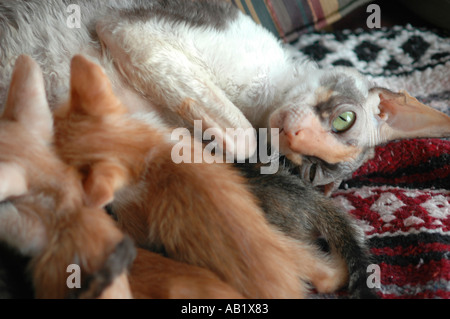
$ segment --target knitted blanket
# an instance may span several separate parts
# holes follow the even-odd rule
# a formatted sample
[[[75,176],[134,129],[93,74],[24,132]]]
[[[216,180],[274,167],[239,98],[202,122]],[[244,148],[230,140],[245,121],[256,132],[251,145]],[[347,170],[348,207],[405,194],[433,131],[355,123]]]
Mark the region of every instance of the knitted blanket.
[[[375,157],[354,173],[352,179],[345,181],[334,195],[335,201],[356,218],[359,225],[363,230],[374,257],[374,264],[378,266],[379,274],[369,269],[368,274],[378,275],[380,287],[377,291],[381,298],[450,298],[450,140],[420,139],[393,142],[377,148]],[[314,33],[301,36],[294,46],[324,68],[334,65],[354,66],[378,85],[395,90],[405,89],[421,101],[446,113],[450,114],[450,38],[436,30],[417,29],[410,26],[402,27],[398,26],[391,29],[346,31],[334,33]],[[346,296],[344,292],[336,295],[319,297],[337,297]]]

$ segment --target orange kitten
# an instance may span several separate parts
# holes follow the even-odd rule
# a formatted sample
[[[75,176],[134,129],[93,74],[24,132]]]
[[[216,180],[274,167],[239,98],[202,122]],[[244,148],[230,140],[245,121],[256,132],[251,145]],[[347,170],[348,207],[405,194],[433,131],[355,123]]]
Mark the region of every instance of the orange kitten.
[[[239,299],[244,298],[239,293],[219,279],[215,274],[206,269],[179,262],[162,256],[144,249],[137,248],[137,256],[131,268],[129,278],[131,290],[134,298],[141,299]]]
[[[0,118],[0,201],[5,201],[0,206],[0,238],[22,253],[31,257],[30,270],[36,298],[91,297],[131,297],[125,272],[134,252],[129,239],[125,240],[123,234],[114,224],[111,218],[101,209],[85,207],[82,199],[83,189],[79,173],[59,160],[51,146],[53,135],[53,120],[46,100],[42,74],[37,64],[27,56],[20,56],[17,60],[12,78],[4,111]],[[67,270],[70,264],[77,264],[81,271],[81,288],[69,290],[67,280],[70,274]]]
[[[80,56],[75,56],[72,61],[71,72],[71,95],[68,104],[58,109],[55,114],[56,145],[62,159],[83,173],[86,202],[94,206],[101,206],[111,201],[114,196],[113,209],[121,228],[133,237],[138,246],[164,252],[169,257],[179,261],[209,269],[245,297],[256,298],[287,298],[304,297],[307,290],[304,281],[312,281],[319,289],[332,290],[345,282],[346,274],[341,265],[331,267],[316,257],[313,248],[288,238],[270,227],[246,186],[243,178],[229,166],[220,164],[175,164],[171,158],[171,150],[175,143],[169,139],[170,131],[155,117],[150,114],[140,116],[126,114],[126,109],[114,95],[107,77],[99,66]]]

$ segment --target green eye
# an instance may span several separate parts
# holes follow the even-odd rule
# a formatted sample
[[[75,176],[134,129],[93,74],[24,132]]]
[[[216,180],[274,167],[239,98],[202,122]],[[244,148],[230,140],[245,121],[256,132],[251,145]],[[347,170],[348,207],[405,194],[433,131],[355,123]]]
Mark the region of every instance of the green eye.
[[[340,133],[345,131],[352,127],[356,119],[356,115],[353,111],[348,111],[341,114],[336,118],[334,119],[332,124],[332,128],[335,133]]]

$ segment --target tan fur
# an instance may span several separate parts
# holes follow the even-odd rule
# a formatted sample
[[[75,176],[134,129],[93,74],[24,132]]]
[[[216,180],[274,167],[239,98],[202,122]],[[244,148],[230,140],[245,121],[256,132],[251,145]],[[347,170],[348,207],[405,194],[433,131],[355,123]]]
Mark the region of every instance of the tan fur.
[[[244,179],[228,165],[202,163],[192,164],[175,164],[171,158],[171,150],[174,144],[168,138],[171,132],[157,124],[153,127],[142,121],[130,116],[124,116],[125,108],[114,100],[111,88],[104,85],[107,79],[100,67],[77,55],[72,62],[72,93],[78,97],[55,113],[56,144],[61,157],[84,174],[86,182],[95,179],[107,180],[115,186],[109,188],[101,185],[102,192],[109,192],[111,201],[115,194],[113,209],[123,230],[132,236],[139,246],[163,249],[169,257],[179,261],[211,270],[245,297],[256,298],[293,298],[305,296],[307,286],[299,279],[320,283],[324,273],[315,274],[316,264],[319,260],[309,247],[289,239],[269,226],[252,196],[246,188]],[[95,188],[90,184],[90,193],[98,194]],[[78,100],[86,89],[87,94],[83,99]],[[123,183],[128,186],[121,188],[117,186]],[[105,100],[97,98],[105,94]],[[340,278],[325,278],[340,281]],[[86,88],[83,83],[90,83]],[[92,100],[89,95],[96,96]],[[328,273],[334,272],[327,268]]]
[[[105,289],[97,299],[131,299],[134,297],[131,290],[128,276],[125,272],[120,275],[114,279],[110,286]]]
[[[11,232],[4,237],[9,237],[11,244],[23,252],[28,252],[32,258],[30,267],[36,298],[66,298],[70,292],[66,284],[68,265],[74,263],[80,266],[82,273],[82,279],[102,268],[105,260],[118,243],[124,238],[123,234],[114,224],[111,218],[100,209],[86,207],[83,203],[83,189],[79,173],[59,160],[51,147],[52,137],[52,116],[46,103],[41,72],[36,63],[27,56],[21,56],[17,61],[5,110],[0,119],[0,165],[12,162],[22,168],[22,176],[27,186],[22,193],[8,198],[15,207],[14,213],[1,212],[3,226],[8,218],[11,225],[16,225],[19,220],[21,227],[14,229],[0,226],[2,232]],[[122,292],[114,291],[110,295],[122,295]],[[37,235],[30,239],[29,232]]]
[[[129,279],[131,288],[134,298],[143,299],[243,299],[242,295],[219,279],[215,274],[206,269],[175,261],[144,249],[138,249],[136,258],[130,271]]]
[[[303,273],[305,278],[321,293],[332,293],[345,286],[348,282],[349,275],[347,265],[341,256],[333,255],[335,256],[326,256],[317,251],[317,247],[309,246],[299,245],[297,253],[301,257],[300,268],[300,272]]]
[[[323,86],[319,86],[314,92],[315,100],[315,105],[328,101],[332,96],[334,92],[334,90]]]

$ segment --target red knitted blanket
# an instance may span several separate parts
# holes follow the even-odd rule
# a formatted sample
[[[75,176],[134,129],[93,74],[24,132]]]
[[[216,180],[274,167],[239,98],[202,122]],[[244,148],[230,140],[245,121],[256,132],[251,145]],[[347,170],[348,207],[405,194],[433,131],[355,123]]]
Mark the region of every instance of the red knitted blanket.
[[[352,179],[343,184],[346,189],[339,190],[334,196],[335,200],[354,216],[366,234],[369,247],[374,256],[374,263],[379,266],[381,287],[378,291],[381,298],[450,298],[450,152],[450,141],[432,139],[428,140],[411,140],[396,142],[377,148],[375,158],[355,172]]]

